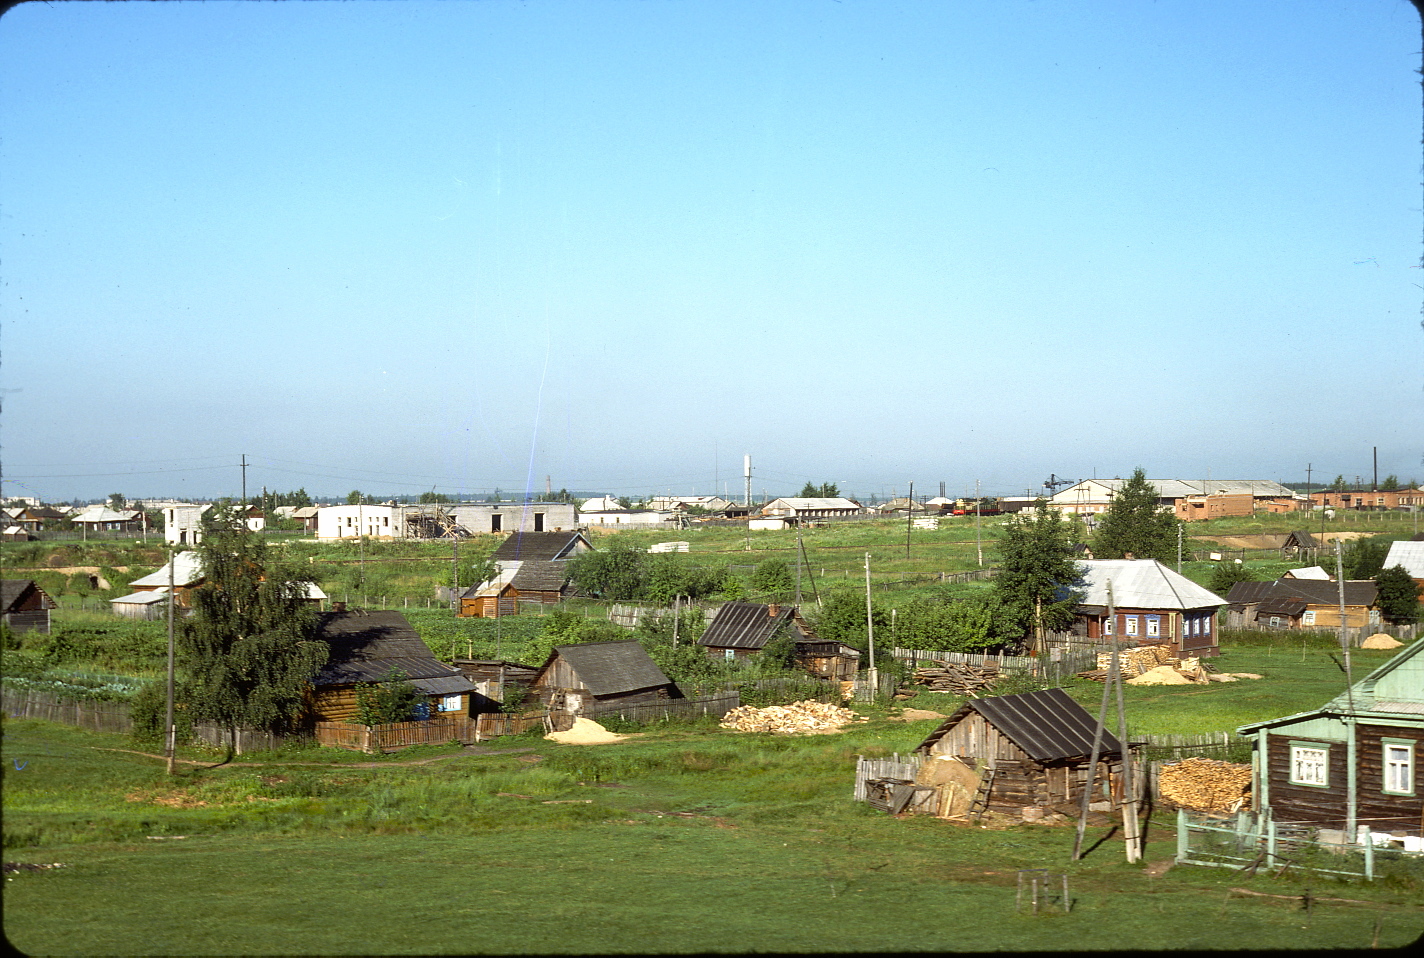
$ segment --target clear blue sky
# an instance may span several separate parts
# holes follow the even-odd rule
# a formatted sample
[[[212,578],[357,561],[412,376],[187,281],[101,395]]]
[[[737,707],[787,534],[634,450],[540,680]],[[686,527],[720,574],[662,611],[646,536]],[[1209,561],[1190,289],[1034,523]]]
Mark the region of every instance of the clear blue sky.
[[[1408,0],[1062,0],[904,3],[824,0],[357,2],[25,3],[0,17],[0,447],[7,495],[204,497],[237,494],[244,453],[249,488],[388,494],[565,488],[621,494],[739,492],[743,454],[752,454],[755,492],[792,493],[809,478],[867,498],[906,489],[1021,494],[1053,474],[1292,479],[1370,476],[1376,446],[1381,474],[1424,480],[1420,19]]]

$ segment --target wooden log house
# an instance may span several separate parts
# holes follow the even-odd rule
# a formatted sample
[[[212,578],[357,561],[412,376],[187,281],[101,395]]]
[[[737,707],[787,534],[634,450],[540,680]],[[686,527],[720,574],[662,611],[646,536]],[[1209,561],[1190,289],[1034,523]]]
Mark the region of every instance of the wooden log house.
[[[929,734],[916,749],[926,764],[936,760],[959,760],[977,770],[981,776],[992,770],[992,785],[988,799],[991,805],[1048,806],[1080,802],[1087,781],[1096,723],[1093,717],[1060,688],[1044,691],[969,700]],[[1117,738],[1105,730],[1100,741],[1096,782],[1109,789],[1107,797],[1099,790],[1092,799],[1119,802],[1123,747]]]
[[[1085,598],[1077,608],[1078,627],[1087,638],[1111,638],[1143,645],[1169,644],[1174,657],[1218,655],[1216,613],[1227,601],[1153,559],[1091,560],[1078,561],[1083,570]],[[1108,583],[1112,585],[1113,617],[1109,618]]]
[[[600,704],[624,704],[683,698],[681,691],[662,671],[636,640],[556,646],[533,681],[532,688],[551,712],[564,712],[575,716]]]
[[[393,669],[404,673],[406,682],[418,688],[427,702],[427,718],[441,713],[469,715],[470,697],[476,686],[457,668],[439,661],[402,614],[391,611],[344,611],[327,613],[319,617],[315,638],[330,647],[327,662],[312,680],[309,695],[309,717],[312,721],[355,723],[358,716],[358,686],[388,681]]]
[[[58,607],[57,603],[31,579],[5,579],[0,581],[0,613],[6,626],[16,633],[33,631],[46,634],[50,632],[50,610]]]
[[[788,633],[794,638],[796,663],[811,675],[833,681],[853,680],[858,669],[860,652],[844,643],[819,639],[796,607],[744,602],[727,602],[717,610],[698,642],[711,658],[733,660],[746,658],[761,652],[777,636]]]
[[[1298,823],[1343,831],[1348,841],[1362,829],[1416,838],[1424,837],[1424,790],[1417,763],[1424,748],[1424,641],[1419,639],[1320,709],[1242,726],[1237,733],[1253,737],[1253,807],[1268,810],[1277,823]]]

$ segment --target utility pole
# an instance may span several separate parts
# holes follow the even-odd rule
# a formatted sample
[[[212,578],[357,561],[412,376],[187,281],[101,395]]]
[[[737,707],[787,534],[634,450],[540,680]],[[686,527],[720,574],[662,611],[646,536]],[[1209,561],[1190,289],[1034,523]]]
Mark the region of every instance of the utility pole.
[[[745,482],[744,505],[749,508],[751,503],[751,460],[749,454],[744,454],[744,478]]]
[[[1378,491],[1378,457],[1377,446],[1373,447],[1373,472],[1372,491]]]
[[[1118,673],[1118,631],[1116,627],[1114,599],[1109,581],[1108,588],[1108,613],[1107,622],[1113,625],[1113,640],[1110,664],[1097,721],[1094,728],[1094,734],[1080,807],[1080,813],[1071,860],[1078,861],[1082,854],[1082,845],[1093,788],[1096,783],[1096,773],[1112,688]]]
[[[975,488],[976,510],[975,516],[976,538],[976,551],[979,567],[983,568],[982,538],[981,535],[981,508],[982,504],[980,498],[980,480],[976,478]]]
[[[866,606],[867,628],[869,647],[869,660],[868,676],[872,691],[872,697],[878,693],[878,671],[875,666],[874,639],[871,592],[870,569],[870,555],[868,551],[865,555]]]
[[[1179,521],[1177,525],[1177,560],[1176,571],[1180,574],[1181,572],[1183,551],[1183,528]]]
[[[913,522],[913,508],[914,504],[913,491],[913,481],[909,481],[909,490],[907,498],[906,557],[909,560],[911,553],[911,533]]]
[[[458,546],[458,537],[452,533],[452,589],[451,602],[452,608],[458,615],[460,598],[459,591]],[[498,601],[498,595],[495,600]]]
[[[168,775],[175,774],[176,729],[174,719],[174,681],[175,659],[174,623],[175,577],[174,567],[177,553],[170,547],[167,607],[167,669],[165,725],[165,755]]]
[[[1342,553],[1340,539],[1335,542],[1336,551],[1337,583],[1339,618],[1339,639],[1341,644],[1347,683],[1347,702],[1349,709],[1353,712],[1351,660],[1347,632],[1345,613],[1345,583],[1343,575]]]
[[[1139,861],[1141,854],[1137,798],[1135,788],[1131,749],[1129,745],[1125,716],[1123,683],[1118,650],[1114,644],[1112,663],[1112,676],[1116,691],[1118,737],[1122,750],[1121,754],[1123,790],[1123,803],[1122,810],[1126,858],[1129,863]],[[1111,580],[1107,584],[1109,607],[1111,611],[1114,607]]]
[[[797,557],[796,574],[795,597],[795,604],[798,610],[802,600],[801,591],[802,558],[804,550],[804,546],[802,540],[801,528],[798,521],[796,528],[797,532]]]

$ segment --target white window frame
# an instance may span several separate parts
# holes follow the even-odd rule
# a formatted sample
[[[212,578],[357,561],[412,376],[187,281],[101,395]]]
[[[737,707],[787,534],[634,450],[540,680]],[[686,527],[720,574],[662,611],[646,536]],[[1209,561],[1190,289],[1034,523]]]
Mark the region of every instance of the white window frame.
[[[1415,743],[1408,740],[1386,738],[1381,741],[1383,775],[1382,790],[1385,794],[1411,796],[1415,794]]]
[[[1307,610],[1302,613],[1302,625],[1314,625],[1316,614],[1314,610]]]
[[[1319,788],[1329,788],[1329,746],[1321,743],[1291,742],[1289,746],[1289,781],[1293,784]]]
[[[1125,637],[1138,637],[1138,616],[1134,615],[1128,615],[1124,617],[1124,633]]]
[[[1147,637],[1152,638],[1160,637],[1161,633],[1161,617],[1157,615],[1148,615],[1146,618],[1146,633]]]

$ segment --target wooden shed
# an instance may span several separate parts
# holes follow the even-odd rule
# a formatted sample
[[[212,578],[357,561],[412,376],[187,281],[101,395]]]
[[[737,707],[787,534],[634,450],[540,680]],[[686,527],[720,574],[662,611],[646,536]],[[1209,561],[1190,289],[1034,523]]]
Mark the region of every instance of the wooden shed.
[[[314,637],[329,646],[328,660],[311,682],[309,713],[314,721],[355,722],[358,710],[357,685],[386,682],[392,670],[398,670],[428,699],[430,716],[440,713],[470,714],[470,697],[476,686],[457,668],[439,661],[403,615],[393,611],[346,611],[321,614]]]
[[[1253,806],[1268,810],[1277,823],[1300,823],[1343,831],[1349,841],[1361,828],[1415,838],[1424,837],[1424,788],[1417,765],[1424,746],[1424,639],[1409,645],[1348,690],[1316,710],[1243,726],[1236,731],[1254,738],[1253,773]]]
[[[928,766],[934,759],[958,760],[976,769],[989,785],[988,800],[991,805],[1044,806],[1080,802],[1088,774],[1096,723],[1091,715],[1060,688],[1043,691],[970,700],[932,731],[916,749]],[[1096,781],[1109,783],[1111,800],[1117,805],[1124,746],[1105,730],[1100,741]],[[1106,800],[1100,793],[1094,800]]]
[[[463,617],[490,617],[516,614],[523,603],[537,603],[541,605],[557,605],[572,592],[567,562],[560,560],[503,560],[499,573],[491,579],[472,587],[461,595],[457,615]]]
[[[556,646],[533,681],[533,689],[552,711],[562,711],[577,715],[595,703],[613,703],[626,704],[684,697],[680,691],[636,640]]]
[[[46,634],[50,632],[50,610],[58,607],[57,603],[31,579],[5,579],[0,581],[0,618],[14,632],[38,632]]]
[[[814,676],[836,681],[853,679],[859,667],[860,651],[844,643],[819,639],[797,607],[745,602],[727,602],[717,610],[698,642],[715,659],[743,659],[759,653],[777,636],[788,633],[794,638],[796,663]]]
[[[1334,581],[1284,577],[1270,582],[1252,581],[1234,583],[1228,594],[1227,626],[1234,628],[1286,629],[1313,629],[1336,628],[1340,625],[1340,584]],[[1357,628],[1379,624],[1380,614],[1376,606],[1377,586],[1373,580],[1345,580],[1344,585],[1345,626]]]

